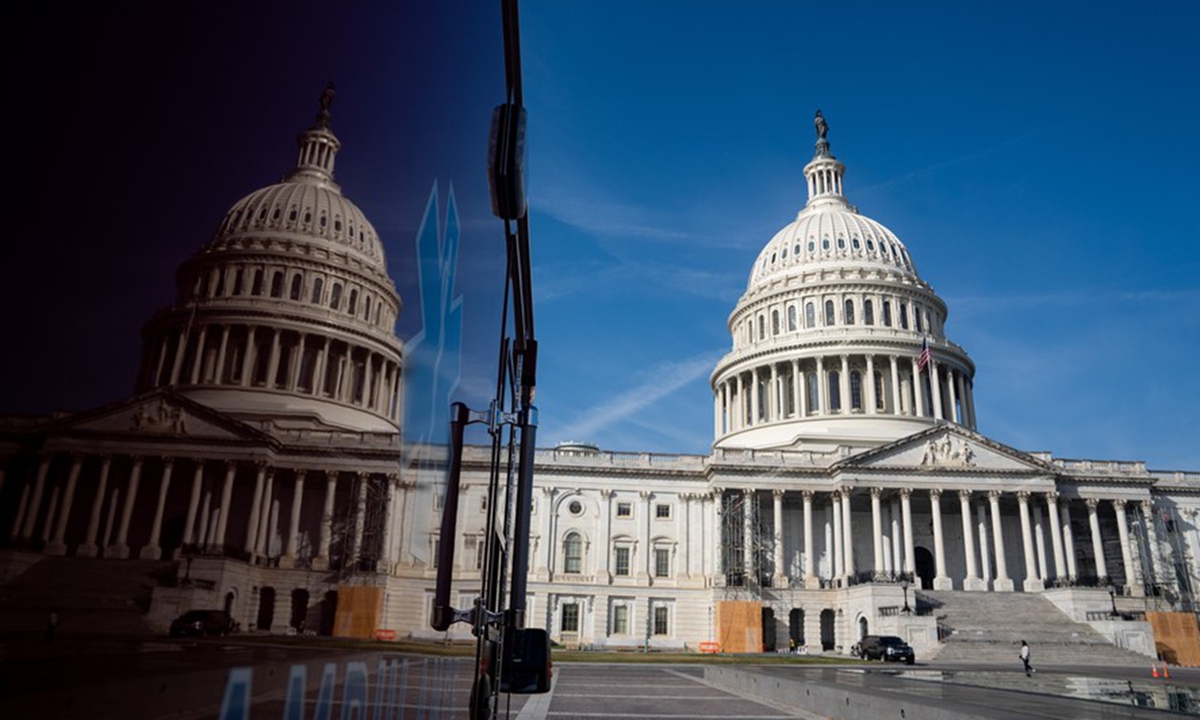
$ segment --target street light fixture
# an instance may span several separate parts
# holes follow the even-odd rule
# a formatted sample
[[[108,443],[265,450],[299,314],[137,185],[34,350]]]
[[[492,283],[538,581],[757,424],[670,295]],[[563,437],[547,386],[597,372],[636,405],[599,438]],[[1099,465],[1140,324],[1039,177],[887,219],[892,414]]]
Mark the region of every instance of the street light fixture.
[[[904,592],[904,604],[902,612],[911,614],[912,611],[909,605],[907,598],[907,591],[909,584],[907,578],[901,580],[901,585]]]
[[[1110,600],[1112,604],[1111,616],[1115,618],[1118,616],[1118,613],[1115,602],[1116,588],[1111,584],[1107,586],[1107,590],[1110,596]]]

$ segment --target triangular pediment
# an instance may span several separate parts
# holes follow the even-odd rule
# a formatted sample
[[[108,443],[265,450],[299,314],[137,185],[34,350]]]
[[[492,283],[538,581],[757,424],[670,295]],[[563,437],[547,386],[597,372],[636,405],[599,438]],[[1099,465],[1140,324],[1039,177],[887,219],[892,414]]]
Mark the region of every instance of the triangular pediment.
[[[214,409],[167,390],[158,390],[71,416],[55,423],[54,430],[60,433],[74,433],[145,436],[185,439],[269,441],[269,436]]]
[[[1054,468],[1032,456],[957,425],[939,425],[929,429],[843,460],[835,465],[841,469],[878,469],[919,471],[990,472],[1055,472]]]

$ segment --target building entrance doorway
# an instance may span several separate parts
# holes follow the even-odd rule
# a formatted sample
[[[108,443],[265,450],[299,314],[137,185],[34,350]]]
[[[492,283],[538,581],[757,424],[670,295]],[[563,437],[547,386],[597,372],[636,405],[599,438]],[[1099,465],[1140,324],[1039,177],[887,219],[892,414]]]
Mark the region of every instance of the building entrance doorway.
[[[257,629],[265,631],[269,631],[273,622],[274,611],[275,607],[276,593],[273,587],[266,586],[261,588],[259,595],[259,603],[256,624]]]
[[[797,648],[801,647],[805,644],[804,625],[804,610],[797,608],[793,608],[789,613],[789,636],[791,640]]]
[[[933,589],[933,582],[936,572],[936,567],[932,553],[926,548],[918,546],[915,549],[914,557],[916,574],[921,581],[920,589]]]
[[[823,651],[827,651],[835,649],[835,635],[834,628],[835,614],[832,609],[825,609],[821,611],[820,618],[821,646]]]
[[[776,639],[776,625],[774,611],[773,609],[764,607],[761,612],[763,652],[774,652],[777,646]]]

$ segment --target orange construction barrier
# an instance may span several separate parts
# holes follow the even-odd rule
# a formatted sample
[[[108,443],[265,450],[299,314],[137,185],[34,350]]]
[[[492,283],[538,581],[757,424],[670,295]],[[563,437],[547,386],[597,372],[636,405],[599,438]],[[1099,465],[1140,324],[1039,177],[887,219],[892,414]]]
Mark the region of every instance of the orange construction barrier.
[[[1152,678],[1157,678],[1159,677],[1158,668],[1157,664],[1152,664]]]
[[[1170,674],[1168,668],[1168,666],[1164,661],[1162,670],[1163,670],[1162,674],[1163,678],[1170,678]]]
[[[716,642],[701,642],[699,645],[699,649],[701,653],[720,653],[720,644]]]

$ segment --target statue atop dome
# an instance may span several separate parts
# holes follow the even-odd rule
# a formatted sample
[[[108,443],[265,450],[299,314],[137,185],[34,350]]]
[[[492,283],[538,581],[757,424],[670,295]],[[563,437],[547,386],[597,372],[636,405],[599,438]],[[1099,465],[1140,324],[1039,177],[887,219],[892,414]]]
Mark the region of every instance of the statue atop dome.
[[[316,128],[328,129],[331,119],[330,108],[335,96],[335,84],[331,81],[328,82],[321,95],[319,100],[320,108],[316,121]]]
[[[815,157],[833,157],[829,149],[829,143],[827,139],[828,125],[820,109],[818,109],[815,114],[814,125],[817,135],[817,142],[815,146]]]

